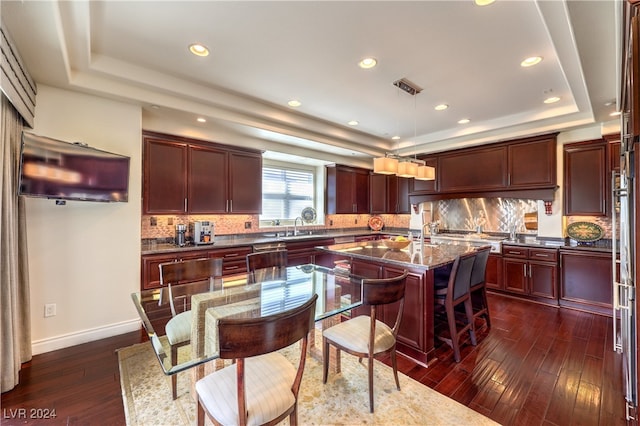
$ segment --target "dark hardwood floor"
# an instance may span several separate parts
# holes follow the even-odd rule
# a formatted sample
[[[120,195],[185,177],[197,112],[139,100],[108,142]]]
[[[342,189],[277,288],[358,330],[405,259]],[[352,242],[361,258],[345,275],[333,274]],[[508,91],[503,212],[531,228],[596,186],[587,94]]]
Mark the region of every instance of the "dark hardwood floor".
[[[442,345],[437,348],[437,360],[427,369],[403,357],[399,357],[399,369],[416,380],[505,425],[625,425],[623,387],[621,377],[621,357],[612,351],[611,319],[597,315],[539,305],[490,294],[492,328],[478,330],[478,346],[463,345],[461,362],[457,365],[448,346]],[[136,332],[34,356],[32,361],[24,365],[20,375],[20,384],[13,390],[2,394],[2,424],[113,425],[125,424],[119,377],[116,349],[145,340],[142,333]],[[56,418],[48,420],[29,418],[32,409],[55,410]]]

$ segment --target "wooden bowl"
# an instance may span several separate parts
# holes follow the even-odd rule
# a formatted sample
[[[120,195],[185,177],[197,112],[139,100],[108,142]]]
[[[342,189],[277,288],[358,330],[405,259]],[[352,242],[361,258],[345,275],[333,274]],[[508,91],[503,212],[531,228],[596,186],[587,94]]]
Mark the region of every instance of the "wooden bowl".
[[[382,243],[388,248],[392,250],[401,250],[407,247],[411,242],[410,240],[402,241],[392,241],[388,239],[384,239],[386,240],[382,240]]]

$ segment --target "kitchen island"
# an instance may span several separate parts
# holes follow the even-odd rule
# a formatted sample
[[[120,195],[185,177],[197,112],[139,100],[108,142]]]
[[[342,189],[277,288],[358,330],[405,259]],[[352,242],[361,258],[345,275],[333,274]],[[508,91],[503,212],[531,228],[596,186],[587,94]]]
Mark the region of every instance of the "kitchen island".
[[[336,261],[348,261],[352,274],[369,278],[384,278],[400,275],[406,268],[409,272],[406,282],[404,311],[397,339],[397,351],[419,363],[427,366],[434,357],[434,276],[434,271],[439,268],[444,268],[453,263],[457,256],[477,249],[471,245],[459,244],[421,244],[413,242],[404,250],[393,250],[386,247],[383,241],[365,241],[316,247],[316,249],[332,254]],[[383,307],[381,319],[391,326],[398,308],[396,304]],[[368,313],[367,307],[353,309],[353,316]]]

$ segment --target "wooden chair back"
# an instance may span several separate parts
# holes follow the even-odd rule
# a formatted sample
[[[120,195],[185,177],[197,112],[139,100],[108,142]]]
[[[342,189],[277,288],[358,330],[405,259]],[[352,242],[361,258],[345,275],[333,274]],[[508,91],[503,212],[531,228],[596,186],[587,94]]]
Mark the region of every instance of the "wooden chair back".
[[[208,291],[213,291],[216,287],[216,283],[222,275],[223,271],[223,258],[205,258],[175,262],[163,263],[159,265],[160,273],[160,283],[162,287],[167,286],[168,296],[173,317],[179,313],[189,309],[190,298],[191,294]],[[181,284],[196,283],[197,282],[201,284],[186,286]]]
[[[273,279],[279,276],[281,271],[287,266],[287,250],[274,250],[272,251],[266,251],[251,253],[246,256],[246,264],[250,282],[259,282],[268,279]]]
[[[398,331],[404,308],[404,299],[406,284],[406,279],[409,273],[405,269],[401,275],[394,277],[379,279],[362,279],[362,297],[363,305],[371,306],[370,316],[371,320],[370,339],[374,339],[375,335],[375,322],[377,318],[377,306],[389,304],[400,301],[394,324],[392,330],[395,337]],[[372,343],[370,350],[374,347]],[[371,351],[370,356],[374,356]]]
[[[237,359],[246,358],[273,352],[288,346],[298,341],[307,339],[307,335],[314,325],[317,294],[314,294],[305,304],[287,311],[260,318],[220,318],[218,325],[219,351],[220,358],[227,359]]]

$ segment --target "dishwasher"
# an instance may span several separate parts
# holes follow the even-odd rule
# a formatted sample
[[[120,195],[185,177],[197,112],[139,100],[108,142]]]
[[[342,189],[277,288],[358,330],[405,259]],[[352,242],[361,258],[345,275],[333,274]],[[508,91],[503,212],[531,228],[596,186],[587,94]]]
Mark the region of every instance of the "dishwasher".
[[[282,250],[286,250],[286,243],[284,242],[269,242],[271,243],[255,244],[254,244],[252,248],[254,253],[257,252],[271,251]]]

